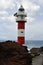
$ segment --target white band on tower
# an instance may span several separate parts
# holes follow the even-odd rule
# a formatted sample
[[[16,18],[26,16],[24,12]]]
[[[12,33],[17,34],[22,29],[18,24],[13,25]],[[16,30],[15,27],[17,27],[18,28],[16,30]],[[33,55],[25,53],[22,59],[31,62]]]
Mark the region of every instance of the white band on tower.
[[[18,36],[23,37],[25,36],[25,30],[23,29],[19,29],[18,32]]]

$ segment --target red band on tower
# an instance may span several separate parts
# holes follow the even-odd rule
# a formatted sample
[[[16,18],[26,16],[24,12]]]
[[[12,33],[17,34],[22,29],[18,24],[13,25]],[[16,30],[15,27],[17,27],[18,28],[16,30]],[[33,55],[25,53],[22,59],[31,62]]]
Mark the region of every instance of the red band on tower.
[[[25,29],[25,25],[24,21],[19,21],[18,24],[18,29]]]
[[[18,44],[24,44],[25,42],[25,37],[18,37]]]

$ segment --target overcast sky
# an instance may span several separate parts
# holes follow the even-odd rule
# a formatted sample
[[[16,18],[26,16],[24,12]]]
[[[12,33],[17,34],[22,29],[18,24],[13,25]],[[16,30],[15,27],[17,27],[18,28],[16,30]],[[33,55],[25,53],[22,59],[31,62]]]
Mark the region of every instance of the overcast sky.
[[[17,30],[17,25],[15,17],[13,16],[16,11],[17,13],[19,6],[20,8],[21,3],[25,9],[25,10],[27,14],[27,23],[24,25],[26,26],[25,33],[26,40],[43,40],[43,0],[0,0],[0,40],[17,40],[17,34],[18,36],[17,32],[18,28]]]

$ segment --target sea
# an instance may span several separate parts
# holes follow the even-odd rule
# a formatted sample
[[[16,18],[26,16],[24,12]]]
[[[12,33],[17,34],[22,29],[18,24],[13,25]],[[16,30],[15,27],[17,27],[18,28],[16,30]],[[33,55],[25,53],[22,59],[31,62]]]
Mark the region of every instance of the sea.
[[[26,40],[25,44],[24,45],[25,47],[26,45],[29,50],[32,48],[39,48],[43,46],[43,40]],[[3,40],[0,40],[0,42],[3,42]],[[4,39],[4,41],[5,41],[5,40]]]
[[[29,47],[28,48],[28,49],[35,48],[39,48],[43,46],[43,40],[26,40],[25,46]]]

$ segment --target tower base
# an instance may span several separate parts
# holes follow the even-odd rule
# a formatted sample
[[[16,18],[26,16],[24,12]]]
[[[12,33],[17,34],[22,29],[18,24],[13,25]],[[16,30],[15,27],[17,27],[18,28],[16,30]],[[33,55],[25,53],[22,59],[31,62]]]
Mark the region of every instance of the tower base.
[[[23,37],[18,37],[18,44],[22,44],[21,45],[25,43],[25,38]]]

